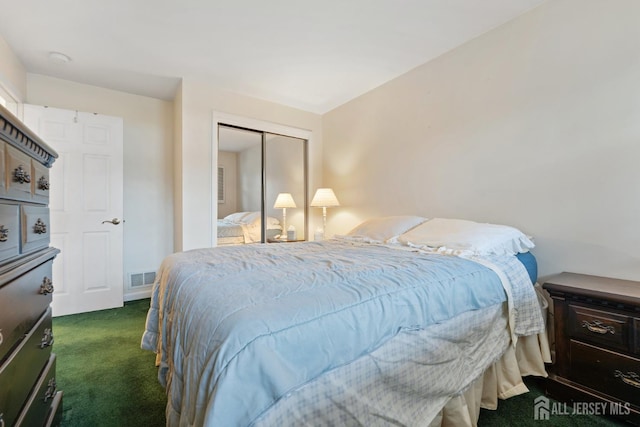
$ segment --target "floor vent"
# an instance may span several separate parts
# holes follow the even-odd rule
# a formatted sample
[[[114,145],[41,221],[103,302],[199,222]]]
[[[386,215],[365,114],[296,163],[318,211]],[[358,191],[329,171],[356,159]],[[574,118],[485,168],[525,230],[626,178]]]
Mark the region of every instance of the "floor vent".
[[[132,273],[129,275],[130,279],[130,287],[132,288],[151,285],[155,282],[156,272],[145,272],[143,273]]]

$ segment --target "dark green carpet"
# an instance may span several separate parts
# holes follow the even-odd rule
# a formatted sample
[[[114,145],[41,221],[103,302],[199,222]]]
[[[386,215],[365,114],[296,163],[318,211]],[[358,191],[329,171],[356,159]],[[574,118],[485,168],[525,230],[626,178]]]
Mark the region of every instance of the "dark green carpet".
[[[64,392],[62,427],[73,427],[106,426],[123,427],[144,426],[149,427],[165,425],[166,394],[157,379],[157,369],[154,365],[155,355],[139,348],[149,303],[149,299],[126,303],[124,308],[108,310],[54,318],[53,327],[55,338],[53,350],[57,355],[57,387]]]
[[[64,391],[62,427],[142,426],[149,427],[165,425],[165,414],[166,396],[157,379],[157,369],[154,365],[155,355],[140,349],[140,342],[149,305],[149,299],[126,303],[124,308],[54,318],[55,351],[58,355],[57,376],[59,389]],[[535,421],[533,415],[533,400],[543,392],[537,381],[527,381],[532,392],[499,403],[498,411],[482,411],[479,421],[480,426],[585,426],[616,426],[624,424],[606,418],[584,416],[552,415],[549,421]]]

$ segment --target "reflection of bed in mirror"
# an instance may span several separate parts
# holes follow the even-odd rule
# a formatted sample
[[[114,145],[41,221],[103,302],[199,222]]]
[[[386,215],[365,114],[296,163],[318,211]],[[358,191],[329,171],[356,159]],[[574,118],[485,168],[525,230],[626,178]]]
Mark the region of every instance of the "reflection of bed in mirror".
[[[217,242],[218,246],[257,243],[261,243],[261,217],[260,212],[239,212],[228,215],[217,221]],[[267,217],[267,222],[266,235],[267,239],[272,239],[282,234],[282,226],[277,218],[271,217]]]

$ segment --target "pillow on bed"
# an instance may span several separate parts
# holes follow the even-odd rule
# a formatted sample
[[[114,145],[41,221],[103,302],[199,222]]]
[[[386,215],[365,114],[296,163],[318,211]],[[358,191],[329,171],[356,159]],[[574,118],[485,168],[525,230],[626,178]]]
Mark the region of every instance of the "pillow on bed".
[[[256,225],[256,226],[260,223],[261,219],[261,212],[247,212],[246,214],[239,222],[249,225]],[[272,217],[267,217],[267,228],[275,227],[280,225],[279,219]]]
[[[408,231],[427,220],[423,217],[405,215],[407,216],[391,216],[375,218],[365,221],[350,231],[346,236],[357,238],[361,238],[373,242],[380,242],[384,243],[389,242],[400,235]]]
[[[464,253],[469,253],[481,255],[492,254],[509,254],[513,255],[529,251],[535,245],[527,236],[517,229],[509,226],[474,222],[466,220],[434,218],[403,234],[398,239],[401,243],[420,248],[432,248],[443,252]]]
[[[251,213],[252,212],[237,212],[228,215],[223,219],[231,222],[238,223],[242,222],[243,218]]]

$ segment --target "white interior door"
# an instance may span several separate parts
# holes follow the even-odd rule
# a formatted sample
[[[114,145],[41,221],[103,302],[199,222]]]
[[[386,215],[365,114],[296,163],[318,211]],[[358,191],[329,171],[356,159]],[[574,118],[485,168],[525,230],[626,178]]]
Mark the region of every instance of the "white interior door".
[[[24,105],[24,122],[60,154],[50,173],[51,245],[62,251],[53,264],[53,281],[55,289],[52,306],[54,316],[78,313],[122,306],[124,285],[123,264],[123,118],[30,105]]]

